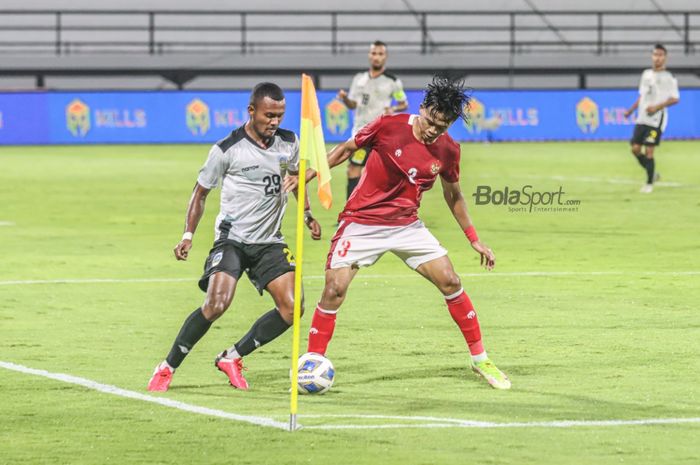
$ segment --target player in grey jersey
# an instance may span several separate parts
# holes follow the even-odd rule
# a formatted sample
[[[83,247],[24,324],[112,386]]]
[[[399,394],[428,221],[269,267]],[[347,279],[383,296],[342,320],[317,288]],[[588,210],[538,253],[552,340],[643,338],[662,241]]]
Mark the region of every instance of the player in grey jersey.
[[[206,261],[199,287],[207,293],[203,305],[187,317],[178,334],[166,359],[157,366],[148,386],[149,391],[167,391],[176,369],[217,318],[223,314],[231,304],[237,283],[244,271],[260,293],[267,289],[275,303],[275,308],[261,316],[239,341],[216,357],[215,366],[227,375],[232,386],[245,390],[249,386],[242,374],[242,358],[285,332],[293,322],[295,259],[284,241],[280,228],[287,202],[287,193],[292,191],[296,194],[299,153],[299,140],[293,132],[279,128],[285,109],[284,93],[276,84],[262,82],[253,89],[248,107],[249,121],[212,147],[207,160],[200,171],[186,214],[185,233],[173,251],[177,260],[186,260],[192,245],[193,235],[202,216],[207,195],[222,180],[221,209],[215,223],[215,242]],[[321,226],[312,216],[307,201],[304,219],[315,241],[321,238]]]
[[[356,74],[352,81],[349,93],[342,89],[338,93],[337,98],[342,101],[348,108],[355,111],[352,133],[353,136],[366,125],[383,114],[390,114],[405,111],[408,107],[407,98],[401,81],[395,76],[386,72],[387,46],[383,41],[376,41],[370,45],[369,58],[370,70]],[[359,148],[349,160],[347,172],[348,179],[347,190],[347,199],[351,195],[358,183],[369,152],[364,148]],[[392,105],[392,101],[396,101],[396,105]]]
[[[639,96],[632,106],[624,113],[626,117],[638,109],[636,123],[631,141],[631,151],[647,174],[647,183],[641,187],[640,193],[651,193],[653,189],[653,184],[660,177],[655,170],[654,152],[668,123],[668,107],[674,105],[680,101],[677,80],[666,69],[667,50],[662,44],[656,44],[652,54],[652,60],[653,68],[645,70],[642,74],[639,86]]]

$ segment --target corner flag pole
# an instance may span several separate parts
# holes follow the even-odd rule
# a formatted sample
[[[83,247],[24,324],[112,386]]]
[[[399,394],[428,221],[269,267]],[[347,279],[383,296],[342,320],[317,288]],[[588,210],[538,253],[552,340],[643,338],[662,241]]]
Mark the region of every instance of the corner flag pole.
[[[302,275],[303,253],[304,231],[304,214],[306,183],[306,158],[300,157],[299,173],[298,196],[296,240],[296,249],[295,272],[293,324],[293,342],[291,362],[291,391],[290,414],[290,423],[289,427],[292,432],[297,429],[298,393],[297,383],[298,375],[298,366],[300,339],[300,324],[302,293]]]
[[[296,261],[294,298],[293,339],[291,375],[290,431],[294,431],[298,428],[297,421],[298,399],[298,369],[302,288],[303,242],[304,226],[304,209],[306,202],[306,177],[307,161],[310,168],[315,171],[318,181],[318,194],[320,203],[326,210],[332,206],[332,195],[330,183],[331,176],[326,155],[319,105],[314,85],[310,76],[302,74],[301,109],[301,125],[299,147],[299,156],[300,162],[299,171],[297,220]]]

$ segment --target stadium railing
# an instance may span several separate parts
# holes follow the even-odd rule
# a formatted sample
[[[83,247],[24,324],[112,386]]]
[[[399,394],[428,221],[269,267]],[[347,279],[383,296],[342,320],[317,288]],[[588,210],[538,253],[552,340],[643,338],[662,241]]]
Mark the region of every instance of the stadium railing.
[[[477,11],[244,11],[198,11],[64,10],[0,10],[0,53],[71,55],[75,54],[118,53],[157,55],[163,54],[236,52],[242,54],[299,52],[350,53],[366,50],[368,40],[380,37],[391,44],[392,51],[425,54],[462,51],[519,54],[529,53],[580,52],[599,54],[617,53],[648,48],[649,41],[663,41],[669,49],[693,55],[700,43],[700,11]]]

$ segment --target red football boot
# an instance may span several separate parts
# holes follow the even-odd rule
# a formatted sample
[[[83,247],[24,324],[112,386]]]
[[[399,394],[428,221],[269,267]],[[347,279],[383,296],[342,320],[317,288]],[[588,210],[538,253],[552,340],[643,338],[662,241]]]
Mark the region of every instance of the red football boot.
[[[155,369],[151,379],[150,380],[148,386],[148,391],[158,391],[162,392],[167,391],[172,380],[173,371],[170,367],[165,364],[159,364]]]
[[[237,358],[231,359],[225,358],[226,354],[226,350],[216,357],[215,364],[217,368],[228,376],[231,386],[243,390],[247,390],[249,386],[245,378],[243,376],[241,371],[245,369],[241,358]]]

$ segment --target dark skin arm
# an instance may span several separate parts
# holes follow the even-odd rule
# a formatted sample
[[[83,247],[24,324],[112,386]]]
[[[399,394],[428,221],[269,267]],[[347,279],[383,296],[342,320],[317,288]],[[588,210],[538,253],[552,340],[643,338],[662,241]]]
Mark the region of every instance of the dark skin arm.
[[[394,105],[386,108],[385,110],[385,114],[391,114],[400,112],[405,111],[408,107],[408,102],[404,100],[405,101],[399,101]]]
[[[637,98],[630,108],[625,111],[624,115],[625,117],[629,117],[638,107],[639,103],[641,97],[637,97]]]
[[[308,190],[305,196],[305,203],[304,207],[305,213],[304,218],[304,222],[311,232],[311,236],[313,240],[321,240],[321,227],[317,220],[311,215],[311,207],[309,201]],[[292,192],[298,201],[298,173],[294,172],[290,172],[283,180],[283,189],[285,193]]]
[[[198,183],[196,183],[193,190],[188,206],[186,214],[185,232],[194,233],[204,213],[206,198],[211,189],[205,188]],[[187,260],[189,250],[192,248],[192,239],[183,239],[174,247],[174,253],[177,260]]]
[[[649,115],[651,115],[663,109],[664,108],[677,104],[680,100],[677,98],[670,97],[665,101],[657,105],[652,105],[648,106],[646,110]]]
[[[336,146],[329,152],[327,156],[329,167],[331,169],[347,160],[358,148],[353,137],[345,142]],[[306,174],[306,179],[308,183],[311,180],[316,176],[316,172],[311,169],[307,169]]]
[[[467,210],[467,206],[463,196],[458,182],[451,183],[441,178],[443,190],[443,195],[447,204],[462,230],[466,230],[472,223]],[[492,250],[480,241],[476,241],[471,243],[472,248],[480,254],[480,263],[489,271],[495,267],[495,256]]]
[[[348,97],[348,93],[344,90],[340,89],[337,95],[337,98],[341,100],[346,106],[348,108],[352,110],[356,108],[357,106],[357,102],[353,100]]]

